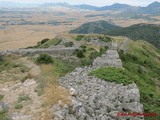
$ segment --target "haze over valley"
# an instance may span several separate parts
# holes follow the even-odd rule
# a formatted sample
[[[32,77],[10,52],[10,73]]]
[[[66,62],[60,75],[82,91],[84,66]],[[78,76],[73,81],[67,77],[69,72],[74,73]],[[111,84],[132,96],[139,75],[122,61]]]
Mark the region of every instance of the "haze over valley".
[[[67,3],[46,3],[34,6],[22,6],[21,4],[6,2],[1,2],[0,14],[1,14],[0,19],[0,48],[1,50],[27,47],[35,44],[43,39],[48,38],[52,38],[57,35],[62,33],[66,33],[71,30],[78,27],[84,23],[93,21],[104,20],[116,25],[124,27],[127,27],[131,25],[140,23],[155,24],[160,24],[160,19],[159,15],[160,15],[159,9],[160,3],[155,2],[151,4],[146,7],[138,7],[122,4],[114,4],[110,6],[99,7],[87,5],[71,5]]]

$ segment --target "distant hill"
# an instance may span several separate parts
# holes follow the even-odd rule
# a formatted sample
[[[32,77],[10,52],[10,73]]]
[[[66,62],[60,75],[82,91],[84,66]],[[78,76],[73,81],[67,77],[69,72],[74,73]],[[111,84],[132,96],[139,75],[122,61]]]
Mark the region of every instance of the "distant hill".
[[[124,13],[129,12],[126,14],[134,14],[132,13],[141,14],[147,14],[156,15],[160,15],[160,2],[154,2],[148,5],[147,7],[133,6],[125,4],[116,3],[108,6],[103,6],[101,7],[84,4],[78,5],[71,5],[65,2],[47,3],[39,4],[41,3],[36,4],[30,3],[31,4],[21,3],[2,1],[1,3],[0,1],[0,7],[32,7],[36,6],[43,7],[64,7],[72,9],[79,9],[88,10],[103,11],[110,10],[117,11],[121,11],[121,13],[126,12]]]
[[[125,13],[128,12],[128,14],[130,13],[134,14],[132,13],[141,14],[147,14],[160,15],[160,3],[158,2],[154,2],[145,7],[135,6],[133,6],[125,4],[116,3],[108,6],[104,6],[100,7],[84,4],[80,5],[71,5],[67,3],[63,2],[65,3],[57,2],[59,3],[45,3],[40,6],[44,6],[47,7],[54,6],[54,7],[58,6],[70,8],[77,9],[89,10],[102,11],[110,10],[117,11],[121,11],[122,13],[125,12]]]
[[[84,4],[80,5],[74,5],[71,7],[78,9],[93,10],[99,9],[98,8],[98,7],[90,5]]]
[[[106,32],[106,34],[114,36],[125,36],[131,39],[136,40],[144,40],[152,44],[158,48],[160,49],[160,25],[148,24],[138,24],[134,25],[131,25],[133,26],[118,29],[109,31],[110,32]]]
[[[126,5],[128,4],[123,4],[115,3],[115,4],[108,6],[100,7],[95,10],[101,11],[108,10],[113,10],[117,11],[118,10],[123,10],[132,8],[134,6]]]
[[[78,28],[70,31],[70,33],[76,33],[83,34],[98,33],[103,33],[107,32],[111,30],[114,30],[120,28],[120,27],[107,22],[102,20],[94,22],[86,23],[82,25]]]
[[[140,8],[140,12],[147,14],[158,15],[160,15],[160,3],[158,2],[154,2],[152,3],[146,7],[142,7]]]
[[[85,34],[96,33],[101,34],[105,34],[113,36],[125,36],[131,39],[136,40],[144,40],[148,42],[149,42],[155,46],[160,49],[160,25],[146,24],[138,24],[127,27],[120,27],[104,21],[98,21],[94,22],[88,23],[82,25],[78,28],[74,30],[71,31],[71,33]]]
[[[55,7],[59,6],[64,7],[71,7],[71,5],[65,2],[61,3],[62,2],[59,2],[55,3],[45,3],[40,6],[47,7],[52,7],[50,6]]]

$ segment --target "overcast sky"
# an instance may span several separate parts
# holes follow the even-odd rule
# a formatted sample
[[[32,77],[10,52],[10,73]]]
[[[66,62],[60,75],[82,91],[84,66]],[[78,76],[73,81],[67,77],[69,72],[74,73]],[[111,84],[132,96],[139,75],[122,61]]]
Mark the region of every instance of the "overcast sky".
[[[123,3],[131,5],[140,6],[145,6],[155,1],[157,0],[7,0],[7,1],[18,2],[27,2],[25,3],[32,2],[30,3],[37,2],[41,2],[39,3],[48,2],[66,2],[72,4],[88,4],[92,5],[101,6],[110,5],[114,3]],[[0,0],[0,1],[4,1],[6,0]],[[156,1],[160,2],[160,0],[158,0]]]

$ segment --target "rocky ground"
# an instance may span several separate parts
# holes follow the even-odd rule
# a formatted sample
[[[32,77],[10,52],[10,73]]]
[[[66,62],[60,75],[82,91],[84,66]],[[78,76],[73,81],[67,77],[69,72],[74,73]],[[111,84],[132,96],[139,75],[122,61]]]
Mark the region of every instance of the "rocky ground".
[[[9,72],[5,71],[0,74],[0,79],[4,80],[9,78],[9,80],[5,82],[0,82],[0,94],[4,95],[3,99],[0,103],[0,110],[5,108],[9,110],[8,115],[11,119],[16,120],[51,120],[49,119],[58,120],[119,120],[142,120],[144,117],[118,117],[117,114],[119,112],[143,112],[143,106],[140,102],[140,95],[138,87],[134,83],[129,85],[118,84],[104,81],[93,76],[87,75],[93,70],[103,67],[107,67],[109,66],[123,68],[123,66],[118,54],[116,48],[111,48],[104,54],[100,57],[96,58],[90,66],[81,68],[76,68],[74,71],[59,79],[59,85],[53,79],[57,79],[57,76],[52,76],[51,72],[53,68],[49,65],[40,66],[44,69],[42,70],[41,68],[26,57],[19,58],[15,61],[25,66],[30,70],[26,73],[18,73],[11,71]],[[45,94],[40,97],[37,92],[38,81],[44,70],[50,76],[42,76],[49,84],[45,90]],[[18,80],[14,80],[21,76],[24,77],[27,75],[28,76],[24,81]],[[127,46],[128,42],[127,39],[121,47]],[[63,100],[68,102],[64,104]],[[55,82],[53,85],[49,83]],[[11,78],[16,75],[13,79]],[[127,50],[127,47],[124,49]]]
[[[64,86],[69,89],[72,96],[72,102],[71,106],[65,105],[61,109],[60,104],[54,105],[52,109],[54,120],[115,120],[119,119],[128,120],[139,120],[144,118],[138,117],[123,117],[119,118],[117,115],[118,112],[127,112],[125,111],[134,112],[142,112],[143,110],[143,106],[140,102],[140,95],[138,87],[134,83],[129,85],[125,86],[121,84],[117,84],[103,81],[103,80],[94,77],[88,76],[88,73],[93,70],[102,67],[108,66],[121,67],[122,69],[122,63],[120,59],[116,50],[108,50],[105,54],[98,58],[94,60],[93,65],[88,67],[82,68],[78,68],[73,72],[60,79],[59,81],[62,86]]]
[[[38,112],[42,111],[40,110],[42,102],[40,97],[39,97],[35,91],[37,87],[37,84],[34,78],[32,79],[26,79],[23,83],[20,81],[19,80],[15,81],[4,82],[3,84],[0,84],[0,93],[3,93],[4,97],[2,103],[0,104],[6,104],[4,105],[8,106],[9,112],[9,116],[14,120],[32,120],[37,117],[35,115],[37,114],[38,116]],[[33,75],[35,77],[39,75],[40,74],[40,70],[39,67],[30,61],[27,60],[27,58],[21,58],[23,59],[19,59],[18,62],[22,63],[27,66],[30,70],[29,73]],[[20,95],[21,97],[22,100],[20,100]],[[20,107],[23,106],[23,108]],[[20,108],[17,107],[19,106]]]

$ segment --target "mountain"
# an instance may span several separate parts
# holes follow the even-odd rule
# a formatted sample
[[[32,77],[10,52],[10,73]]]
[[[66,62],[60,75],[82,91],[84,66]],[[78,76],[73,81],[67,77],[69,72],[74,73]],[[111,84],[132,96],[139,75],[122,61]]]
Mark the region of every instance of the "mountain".
[[[104,33],[108,31],[113,30],[120,28],[120,27],[107,22],[102,20],[94,22],[86,23],[82,25],[78,28],[70,31],[70,33],[77,33],[82,34],[97,33]]]
[[[59,6],[64,7],[71,7],[71,5],[65,2],[61,3],[63,2],[59,2],[55,3],[45,3],[40,6],[47,7],[55,7]]]
[[[101,11],[108,10],[116,10],[114,11],[127,9],[134,7],[126,4],[122,4],[116,3],[115,4],[108,6],[100,7],[95,10]]]
[[[51,6],[55,7],[58,6],[72,8],[78,9],[91,10],[101,11],[108,10],[117,10],[126,9],[131,7],[132,9],[132,6],[126,4],[122,4],[116,3],[112,5],[108,6],[99,7],[85,4],[77,5],[71,5],[67,3],[63,2],[65,3],[58,2],[60,3],[44,3],[42,6],[48,7],[46,6],[50,7]]]
[[[125,36],[131,39],[136,40],[144,40],[152,44],[158,48],[160,49],[160,25],[148,24],[135,24],[137,25],[133,25],[131,26],[118,29],[109,31],[110,32],[106,32],[106,34],[114,36]]]
[[[156,2],[151,3],[151,4],[146,7],[142,7],[140,8],[140,12],[147,14],[158,15],[160,15],[160,3],[156,1]]]
[[[90,5],[84,4],[80,5],[74,5],[71,7],[78,9],[76,8],[81,9],[90,10],[94,10],[98,9],[98,7]]]
[[[160,49],[160,25],[148,24],[138,24],[127,27],[120,27],[104,21],[98,21],[94,22],[88,23],[82,25],[78,28],[74,30],[71,30],[71,33],[87,34],[92,33],[105,34],[113,36],[125,36],[131,39],[136,40],[144,40],[152,44],[158,48]]]
[[[54,6],[54,7],[58,6],[70,8],[75,9],[91,10],[100,11],[112,10],[115,11],[120,11],[125,14],[138,14],[136,15],[143,14],[159,15],[160,15],[160,3],[158,2],[154,2],[147,6],[148,7],[133,6],[125,4],[116,3],[112,5],[108,6],[104,6],[100,7],[84,4],[80,5],[71,5],[67,3],[63,2],[65,3],[45,3],[41,6],[49,7]]]
[[[85,4],[77,5],[71,5],[65,2],[50,3],[36,4],[31,3],[33,4],[20,3],[12,2],[3,1],[1,2],[0,3],[0,7],[33,7],[37,6],[44,7],[65,7],[73,9],[79,9],[88,10],[103,11],[107,10],[120,11],[123,13],[124,12],[128,14],[147,14],[156,15],[160,15],[160,3],[158,2],[157,1],[150,4],[147,7],[133,6],[125,4],[116,3],[109,6],[105,6],[99,7]]]

